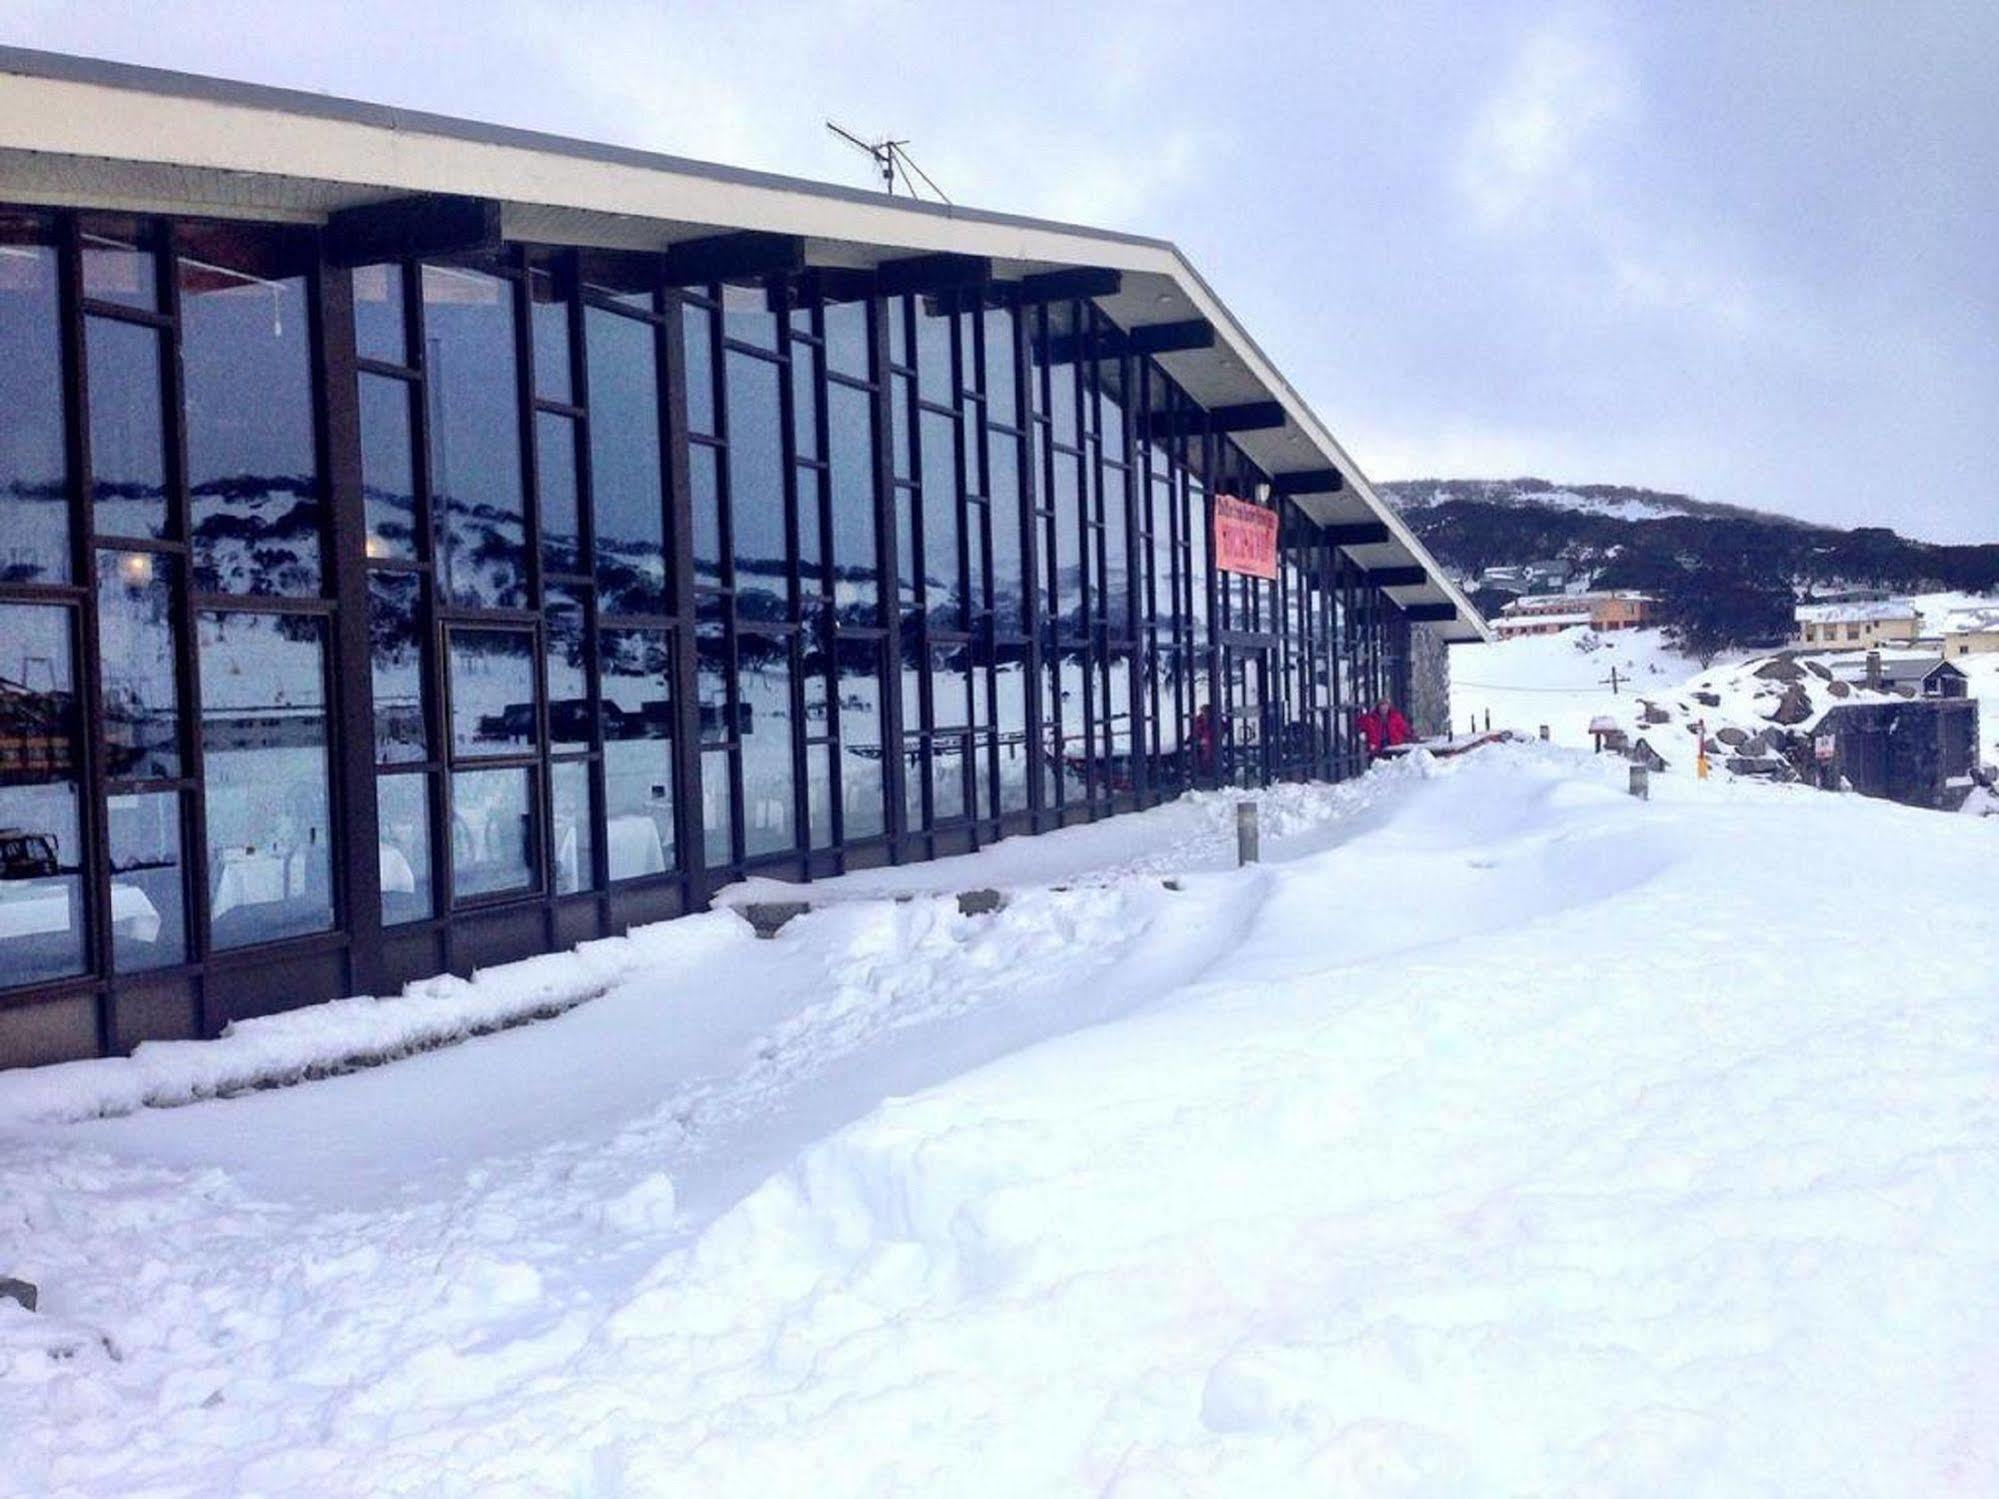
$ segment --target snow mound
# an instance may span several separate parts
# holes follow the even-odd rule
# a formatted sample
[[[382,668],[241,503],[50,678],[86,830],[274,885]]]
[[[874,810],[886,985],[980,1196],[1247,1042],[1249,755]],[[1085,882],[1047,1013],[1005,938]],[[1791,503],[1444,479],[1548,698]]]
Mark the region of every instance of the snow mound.
[[[1251,870],[1194,871],[1170,891],[1144,863],[1220,856],[1229,797],[1140,815],[1109,844],[1071,843],[1094,884],[1024,892],[1000,914],[966,918],[945,895],[834,904],[763,942],[735,938],[700,956],[665,947],[598,1000],[541,1025],[322,1083],[135,1118],[0,1134],[0,1247],[45,1288],[43,1316],[0,1311],[0,1417],[21,1491],[480,1495],[955,1494],[1971,1494],[1999,1492],[1999,1261],[1997,924],[1988,919],[1993,825],[1870,802],[1671,778],[1648,803],[1620,793],[1621,763],[1525,743],[1371,775],[1321,806],[1304,796],[1286,856]],[[384,1201],[306,1201],[279,1188],[372,1128],[406,1154],[449,1148],[456,1166]],[[1855,921],[1853,888],[1883,867],[1920,921]]]
[[[731,916],[709,916],[639,927],[625,936],[583,944],[571,953],[545,955],[483,970],[466,980],[447,974],[413,982],[398,996],[348,998],[275,1015],[234,1022],[215,1040],[145,1041],[128,1057],[101,1058],[0,1073],[0,1125],[65,1122],[128,1113],[139,1108],[176,1106],[253,1089],[287,1085],[403,1058],[426,1049],[554,1015],[598,996],[628,975],[659,964],[684,961],[750,937],[749,929]]]

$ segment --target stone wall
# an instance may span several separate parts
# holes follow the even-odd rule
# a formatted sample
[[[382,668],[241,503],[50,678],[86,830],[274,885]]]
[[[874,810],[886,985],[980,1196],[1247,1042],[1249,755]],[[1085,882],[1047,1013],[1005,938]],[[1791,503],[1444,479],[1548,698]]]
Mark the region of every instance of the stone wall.
[[[1409,702],[1406,709],[1417,737],[1432,737],[1451,733],[1449,647],[1436,628],[1428,625],[1410,626]]]

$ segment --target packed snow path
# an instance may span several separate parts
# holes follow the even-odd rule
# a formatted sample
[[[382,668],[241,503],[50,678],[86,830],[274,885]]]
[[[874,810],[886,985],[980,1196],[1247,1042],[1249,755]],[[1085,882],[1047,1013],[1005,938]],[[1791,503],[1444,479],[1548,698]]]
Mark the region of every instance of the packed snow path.
[[[836,904],[761,944],[727,914],[642,933],[646,963],[567,1016],[367,1072],[275,1092],[76,1125],[11,1125],[0,1138],[0,1268],[43,1284],[42,1315],[0,1304],[1,1483],[24,1493],[552,1494],[1999,1493],[1999,920],[1990,915],[1995,825],[1786,788],[1672,782],[1648,805],[1618,794],[1622,763],[1522,745],[1271,798],[1281,861],[1224,872],[1225,797],[1082,830],[1096,843],[1004,845],[951,871],[900,874],[944,888],[1090,874],[1071,890],[1023,890],[999,916],[961,917],[946,898]]]

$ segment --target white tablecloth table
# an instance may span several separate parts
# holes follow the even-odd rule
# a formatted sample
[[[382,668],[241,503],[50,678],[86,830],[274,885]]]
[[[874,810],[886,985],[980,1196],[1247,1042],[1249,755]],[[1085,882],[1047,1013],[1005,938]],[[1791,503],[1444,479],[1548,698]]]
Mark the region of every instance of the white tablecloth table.
[[[0,940],[71,931],[81,924],[80,913],[74,912],[69,889],[38,880],[15,890],[0,884]],[[159,910],[141,888],[128,883],[114,882],[111,889],[111,917],[113,924],[135,940],[148,943],[157,940],[162,922]]]
[[[218,917],[236,907],[274,904],[305,892],[305,861],[301,856],[270,853],[226,853],[211,904],[211,917]]]
[[[610,878],[623,879],[664,872],[668,866],[657,824],[650,817],[633,814],[610,818],[607,829],[607,861]],[[567,865],[572,877],[577,873],[573,832],[568,842]]]

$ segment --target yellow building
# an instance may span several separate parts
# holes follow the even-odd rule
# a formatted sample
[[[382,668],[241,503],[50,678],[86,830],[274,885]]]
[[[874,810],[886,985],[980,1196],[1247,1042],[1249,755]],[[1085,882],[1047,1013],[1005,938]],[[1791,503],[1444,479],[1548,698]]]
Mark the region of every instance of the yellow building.
[[[1920,614],[1913,604],[1901,601],[1875,601],[1798,605],[1794,617],[1798,628],[1796,645],[1826,649],[1868,649],[1911,645],[1920,632]]]
[[[1958,611],[1949,616],[1944,625],[1941,637],[1942,654],[1947,658],[1989,653],[1999,653],[1999,605]]]

